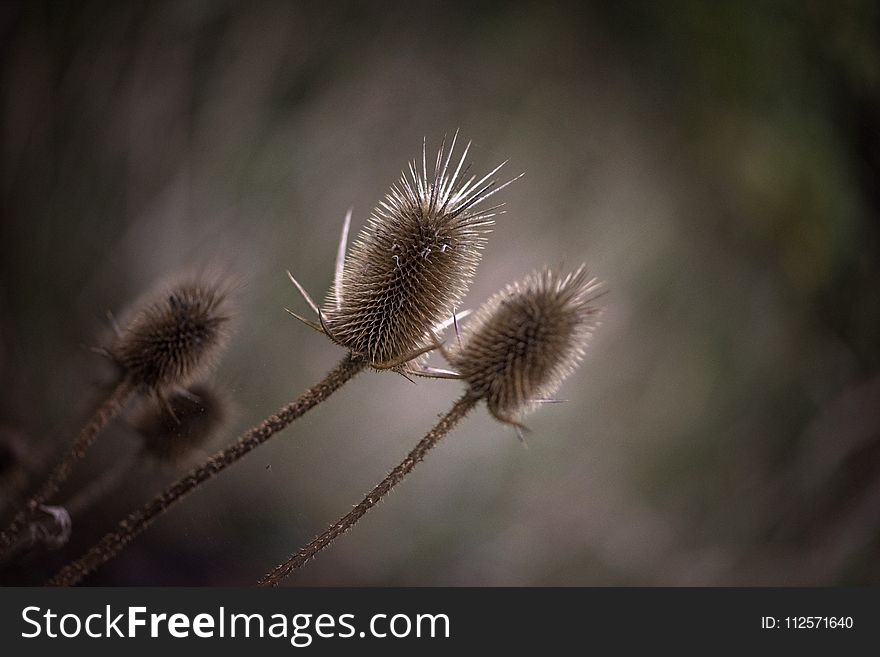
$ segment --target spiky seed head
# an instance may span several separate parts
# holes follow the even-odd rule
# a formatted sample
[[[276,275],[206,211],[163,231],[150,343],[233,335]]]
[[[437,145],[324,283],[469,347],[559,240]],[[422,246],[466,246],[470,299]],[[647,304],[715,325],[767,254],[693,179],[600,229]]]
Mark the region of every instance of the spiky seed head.
[[[601,309],[593,302],[602,291],[602,284],[586,275],[583,267],[562,277],[547,269],[532,274],[495,295],[481,307],[464,331],[462,346],[455,346],[446,356],[468,384],[472,394],[485,400],[490,411],[496,418],[506,422],[519,418],[541,400],[548,400],[582,359],[587,341],[597,325]]]
[[[202,280],[178,283],[135,310],[129,323],[121,329],[109,353],[132,384],[157,391],[172,385],[184,385],[195,378],[214,362],[225,341],[225,329],[230,316],[228,296],[222,283],[213,283]]]
[[[228,415],[226,398],[209,385],[202,383],[193,385],[185,390],[172,392],[164,400],[154,397],[149,398],[133,421],[133,426],[142,439],[145,452],[162,462],[179,462],[203,444],[220,429]]]
[[[502,204],[484,207],[483,202],[512,181],[498,186],[494,177],[501,165],[480,179],[468,175],[467,146],[457,165],[449,166],[455,146],[454,137],[450,149],[441,144],[430,175],[423,143],[421,170],[415,160],[373,212],[347,254],[340,285],[329,292],[323,313],[331,338],[355,353],[363,355],[372,365],[393,362],[432,342],[431,327],[449,316],[462,300],[480,261],[487,234]]]

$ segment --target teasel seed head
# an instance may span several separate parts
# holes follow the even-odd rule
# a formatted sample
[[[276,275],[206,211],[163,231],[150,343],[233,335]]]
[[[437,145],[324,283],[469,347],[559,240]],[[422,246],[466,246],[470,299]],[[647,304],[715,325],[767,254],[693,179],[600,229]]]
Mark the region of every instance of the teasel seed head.
[[[148,398],[132,422],[132,426],[142,438],[144,452],[162,462],[179,462],[201,446],[222,427],[228,416],[228,402],[224,395],[205,382],[172,392],[163,400],[154,397]]]
[[[596,278],[589,278],[582,268],[562,277],[548,269],[532,274],[495,295],[477,311],[465,330],[461,343],[446,351],[446,357],[467,384],[471,395],[485,400],[489,410],[497,420],[522,428],[518,419],[538,404],[549,401],[564,380],[574,369],[583,357],[587,341],[597,326],[601,308],[594,303],[603,292],[603,285]]]
[[[222,283],[213,283],[206,280],[194,280],[176,284],[135,310],[128,324],[118,329],[116,339],[108,352],[132,385],[161,394],[166,387],[185,385],[200,375],[213,364],[225,343],[230,311],[227,291]]]
[[[435,345],[432,328],[450,315],[463,299],[478,264],[495,216],[501,212],[502,204],[486,206],[484,202],[513,181],[498,185],[495,177],[503,163],[481,178],[470,176],[466,161],[470,143],[456,163],[452,162],[457,133],[447,149],[445,137],[430,168],[423,140],[421,167],[414,161],[373,212],[346,255],[346,244],[351,212],[347,215],[337,259],[335,282],[321,310],[293,280],[321,322],[306,322],[378,369],[395,369]]]

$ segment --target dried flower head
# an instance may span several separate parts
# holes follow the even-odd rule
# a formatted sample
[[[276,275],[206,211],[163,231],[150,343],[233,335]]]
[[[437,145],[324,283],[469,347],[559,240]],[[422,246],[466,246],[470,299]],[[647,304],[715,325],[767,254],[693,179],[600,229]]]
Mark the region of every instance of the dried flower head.
[[[132,384],[159,392],[170,385],[185,385],[212,364],[225,340],[225,327],[230,317],[226,292],[222,286],[204,281],[188,281],[174,286],[136,311],[128,325],[119,330],[115,343],[109,350],[109,356],[123,369],[124,375]]]
[[[602,284],[594,278],[588,279],[583,267],[563,277],[549,270],[537,272],[499,292],[480,308],[465,331],[462,344],[446,352],[447,359],[469,386],[471,395],[485,400],[489,410],[498,420],[519,427],[518,418],[538,404],[549,401],[564,379],[572,372],[583,356],[587,341],[597,325],[601,309],[593,303],[602,292]]]
[[[414,160],[372,214],[346,256],[346,244],[351,212],[346,218],[337,259],[335,284],[328,294],[324,308],[320,310],[294,281],[320,319],[320,324],[309,324],[379,369],[397,368],[434,345],[433,327],[450,316],[465,294],[477,267],[490,227],[503,204],[482,208],[482,203],[513,181],[498,185],[494,177],[504,163],[482,177],[468,176],[467,146],[453,171],[450,166],[458,133],[447,150],[444,138],[430,173],[423,141],[421,169]]]
[[[143,440],[144,451],[159,460],[165,462],[178,462],[205,443],[224,423],[228,415],[226,399],[209,385],[202,383],[171,393],[164,402],[156,399],[149,399],[133,421],[133,426]]]

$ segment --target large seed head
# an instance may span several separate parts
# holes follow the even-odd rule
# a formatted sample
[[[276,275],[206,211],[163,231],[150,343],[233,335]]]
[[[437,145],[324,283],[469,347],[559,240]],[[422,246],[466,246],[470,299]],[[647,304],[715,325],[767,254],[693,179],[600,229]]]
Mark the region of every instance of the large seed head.
[[[133,384],[156,391],[171,385],[185,385],[212,364],[225,341],[225,328],[229,318],[227,295],[220,286],[200,281],[178,284],[137,310],[128,325],[122,328],[109,353]]]
[[[330,291],[323,313],[329,332],[334,340],[377,365],[394,362],[432,341],[431,328],[441,320],[449,317],[462,300],[478,265],[488,232],[501,205],[477,207],[507,184],[497,186],[493,178],[500,166],[479,180],[467,176],[466,149],[453,172],[449,167],[455,144],[454,138],[447,154],[442,145],[434,162],[433,175],[429,174],[423,145],[421,171],[414,161],[375,210],[348,252],[339,287]]]
[[[540,401],[548,399],[582,359],[587,341],[597,325],[601,309],[593,303],[601,291],[601,284],[594,278],[589,280],[583,268],[563,277],[548,270],[534,273],[493,296],[477,313],[466,329],[462,346],[454,348],[448,354],[449,361],[469,385],[471,394],[485,399],[490,412],[497,418],[506,422],[517,419]]]

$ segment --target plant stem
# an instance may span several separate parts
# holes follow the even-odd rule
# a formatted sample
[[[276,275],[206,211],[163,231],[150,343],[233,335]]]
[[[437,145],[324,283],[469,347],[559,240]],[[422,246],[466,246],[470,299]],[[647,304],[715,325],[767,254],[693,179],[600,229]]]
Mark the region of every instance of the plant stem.
[[[11,523],[0,535],[0,555],[4,554],[13,544],[16,538],[25,527],[40,505],[45,504],[59,489],[68,477],[74,466],[81,459],[100,433],[119,413],[133,393],[135,389],[127,379],[123,379],[94,412],[77,437],[74,443],[62,459],[53,469],[43,484],[16,515]]]
[[[341,535],[353,527],[363,516],[408,475],[433,447],[462,420],[480,399],[466,393],[452,407],[396,468],[391,471],[360,503],[325,531],[257,582],[261,586],[276,586],[293,571],[301,567]]]
[[[1,561],[7,561],[42,544],[53,550],[60,549],[69,539],[69,524],[73,518],[77,519],[96,503],[113,491],[131,472],[141,456],[141,452],[134,452],[114,463],[114,467],[105,472],[60,506],[40,506],[43,516],[33,514],[24,528],[10,547],[2,556]],[[63,516],[67,518],[68,526],[65,531]]]
[[[71,586],[77,584],[88,574],[112,558],[137,536],[151,525],[153,521],[202,484],[211,479],[330,396],[366,366],[366,361],[349,354],[317,384],[310,388],[298,398],[256,426],[247,431],[233,444],[217,453],[200,466],[169,486],[160,494],[140,509],[119,522],[115,530],[108,533],[84,555],[66,566],[47,583],[54,586]]]
[[[106,471],[63,504],[51,507],[41,506],[44,516],[32,515],[28,523],[10,547],[3,555],[2,560],[8,561],[20,554],[43,544],[54,550],[60,549],[69,539],[69,530],[65,533],[57,515],[53,510],[65,513],[68,523],[74,518],[77,519],[96,503],[113,491],[131,472],[141,456],[141,452],[133,452],[114,464],[113,468]]]

